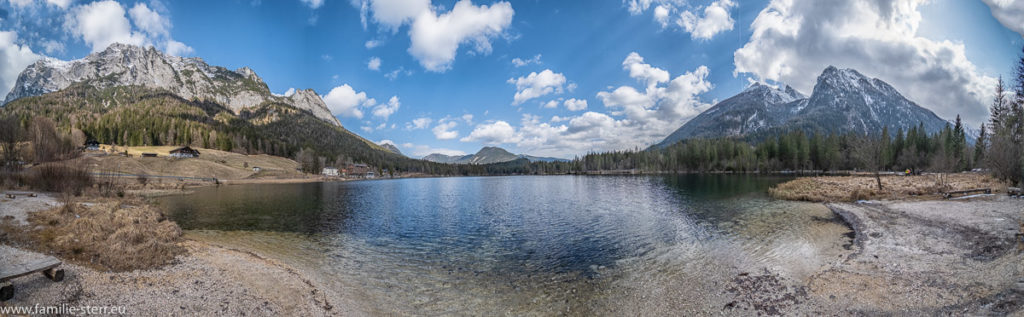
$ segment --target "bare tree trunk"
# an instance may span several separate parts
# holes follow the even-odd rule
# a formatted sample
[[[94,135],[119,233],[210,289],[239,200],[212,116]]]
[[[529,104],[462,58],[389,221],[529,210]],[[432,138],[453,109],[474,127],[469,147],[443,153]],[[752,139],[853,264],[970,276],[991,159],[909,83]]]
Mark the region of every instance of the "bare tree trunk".
[[[876,169],[875,174],[875,176],[879,192],[880,191],[884,189],[880,180],[880,174]]]

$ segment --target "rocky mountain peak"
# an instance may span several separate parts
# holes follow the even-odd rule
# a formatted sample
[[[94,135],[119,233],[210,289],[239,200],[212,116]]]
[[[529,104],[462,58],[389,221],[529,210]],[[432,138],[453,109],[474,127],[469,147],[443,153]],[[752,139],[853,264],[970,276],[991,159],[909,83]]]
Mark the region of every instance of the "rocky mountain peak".
[[[742,92],[723,101],[686,123],[656,146],[667,146],[684,139],[699,137],[708,138],[732,136],[749,136],[788,130],[799,129],[808,132],[829,132],[840,133],[855,132],[861,134],[876,132],[887,126],[892,132],[901,127],[905,129],[923,123],[927,131],[932,132],[940,130],[946,122],[930,111],[909,100],[887,83],[879,79],[868,77],[853,69],[843,69],[829,65],[817,78],[817,82],[810,96],[806,97],[789,86],[780,89],[757,83],[753,84]]]
[[[188,100],[196,99],[216,102],[238,113],[245,109],[258,106],[268,101],[284,103],[300,109],[309,111],[316,117],[340,126],[340,122],[332,115],[320,96],[310,89],[289,97],[274,96],[265,83],[252,69],[245,67],[232,71],[223,67],[207,65],[200,57],[184,58],[165,54],[152,47],[143,47],[118,43],[113,43],[105,49],[77,60],[63,61],[49,58],[41,60],[29,66],[19,74],[16,84],[6,97],[4,103],[25,97],[42,95],[64,89],[75,83],[86,83],[99,88],[118,86],[140,86],[166,90]]]

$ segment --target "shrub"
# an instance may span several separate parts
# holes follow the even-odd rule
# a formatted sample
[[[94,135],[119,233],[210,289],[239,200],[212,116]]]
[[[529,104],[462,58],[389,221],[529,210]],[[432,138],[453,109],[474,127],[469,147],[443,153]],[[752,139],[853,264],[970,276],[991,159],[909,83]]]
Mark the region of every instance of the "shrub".
[[[73,166],[65,164],[45,164],[37,167],[30,170],[26,181],[31,188],[38,190],[64,193],[76,196],[80,195],[83,189],[91,186],[92,182],[92,177],[86,170]]]
[[[156,208],[137,202],[125,202],[118,200],[112,200],[93,205],[76,208],[76,212],[67,212],[62,207],[29,215],[29,222],[35,226],[34,236],[41,248],[57,254],[104,270],[119,271],[154,268],[168,263],[184,249],[176,244],[181,236],[181,230],[174,222],[167,220]]]

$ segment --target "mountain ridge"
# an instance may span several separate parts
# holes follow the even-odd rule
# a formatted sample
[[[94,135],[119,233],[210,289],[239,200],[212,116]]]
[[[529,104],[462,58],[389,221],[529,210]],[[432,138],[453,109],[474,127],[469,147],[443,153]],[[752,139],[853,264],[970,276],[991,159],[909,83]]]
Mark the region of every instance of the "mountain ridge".
[[[433,153],[423,157],[423,160],[439,163],[454,164],[486,164],[507,162],[519,159],[526,159],[532,162],[544,162],[567,161],[569,160],[547,157],[539,157],[523,154],[514,154],[502,148],[489,146],[481,148],[477,153],[465,155],[449,155]]]
[[[41,59],[30,65],[20,73],[14,86],[4,99],[4,105],[19,99],[59,91],[77,83],[88,82],[101,89],[118,86],[137,86],[166,90],[187,100],[211,101],[224,105],[237,115],[246,109],[254,108],[266,102],[287,104],[301,110],[308,111],[316,117],[340,127],[340,122],[333,116],[321,97],[310,89],[296,90],[294,94],[286,96],[272,94],[263,80],[250,68],[246,66],[233,71],[219,66],[211,66],[198,57],[185,58],[165,54],[152,47],[147,48],[115,42],[102,51],[90,54],[83,58],[69,61],[47,58]]]
[[[853,69],[840,69],[834,66],[827,66],[819,76],[811,94],[807,97],[788,86],[778,88],[756,83],[734,96],[722,101],[689,121],[651,148],[662,148],[689,138],[740,137],[758,137],[781,131],[799,129],[807,132],[854,133],[863,134],[876,133],[887,126],[892,134],[898,129],[924,124],[926,132],[933,133],[940,131],[949,121],[939,117],[932,111],[919,105],[908,99],[887,83],[877,78],[870,78]]]

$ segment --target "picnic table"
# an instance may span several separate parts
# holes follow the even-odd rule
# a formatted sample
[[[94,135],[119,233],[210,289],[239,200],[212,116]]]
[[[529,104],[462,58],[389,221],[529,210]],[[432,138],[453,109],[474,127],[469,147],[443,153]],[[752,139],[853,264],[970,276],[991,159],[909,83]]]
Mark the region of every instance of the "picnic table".
[[[53,257],[52,256],[21,263],[17,263],[0,266],[0,296],[0,301],[6,301],[12,299],[14,295],[14,286],[10,281],[16,278],[39,272],[54,282],[59,282],[63,280],[64,276],[64,270],[57,268],[61,265],[61,261]]]

